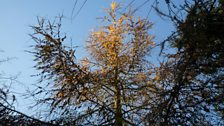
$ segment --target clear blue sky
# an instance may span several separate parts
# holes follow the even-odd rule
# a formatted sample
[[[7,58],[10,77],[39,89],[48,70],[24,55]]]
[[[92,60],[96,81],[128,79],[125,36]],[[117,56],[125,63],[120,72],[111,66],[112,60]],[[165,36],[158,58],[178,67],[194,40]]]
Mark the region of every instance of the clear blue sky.
[[[100,25],[100,21],[96,20],[96,18],[104,15],[104,9],[109,7],[111,0],[88,0],[77,17],[72,22],[69,19],[71,16],[73,5],[74,7],[75,0],[1,0],[0,3],[0,50],[4,50],[4,53],[0,53],[2,58],[11,57],[15,57],[15,59],[0,65],[0,72],[4,71],[8,75],[15,75],[21,73],[18,77],[18,79],[22,84],[14,83],[12,89],[20,93],[23,93],[27,87],[32,88],[32,84],[37,82],[37,78],[29,77],[37,73],[33,67],[35,63],[34,64],[32,55],[23,50],[31,50],[30,45],[34,44],[34,43],[27,34],[32,33],[30,25],[36,25],[36,16],[45,17],[48,19],[52,19],[62,13],[68,18],[63,20],[64,28],[64,32],[66,32],[69,37],[72,37],[74,43],[72,44],[81,46],[77,52],[78,57],[82,57],[86,54],[84,49],[82,47],[84,46],[91,29],[95,28]],[[149,19],[154,25],[150,33],[156,36],[155,41],[158,42],[162,41],[169,34],[172,29],[172,25],[168,22],[163,20],[152,10],[149,16]],[[28,114],[32,114],[32,111],[28,110],[27,107],[29,102],[21,97],[21,95],[17,95],[18,99],[18,105],[16,104],[17,109],[24,112],[24,111]],[[136,15],[146,17],[150,7],[150,2],[145,5],[139,9]],[[146,0],[137,0],[133,3],[133,7],[137,7],[141,5]],[[82,4],[85,0],[79,0],[74,11],[75,15]],[[120,2],[125,6],[133,0],[115,0],[116,2]],[[152,53],[152,55],[156,56],[156,53]]]

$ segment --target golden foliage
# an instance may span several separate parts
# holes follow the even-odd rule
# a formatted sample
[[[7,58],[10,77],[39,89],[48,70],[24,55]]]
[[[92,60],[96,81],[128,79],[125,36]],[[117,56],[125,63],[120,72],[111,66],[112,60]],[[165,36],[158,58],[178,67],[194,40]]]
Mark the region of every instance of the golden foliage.
[[[58,92],[57,94],[57,98],[63,98],[64,97],[64,93],[62,92]]]
[[[51,77],[48,79],[54,79],[55,84],[54,85],[57,89],[55,95],[57,102],[52,104],[56,106],[60,104],[64,105],[63,102],[71,103],[77,105],[84,103],[97,104],[96,109],[102,107],[99,105],[107,106],[109,109],[119,111],[123,109],[123,104],[132,105],[138,107],[134,102],[139,102],[140,99],[148,95],[146,88],[141,88],[148,86],[147,81],[150,80],[146,68],[148,63],[144,58],[149,52],[152,45],[153,47],[152,36],[147,33],[152,24],[144,19],[134,17],[133,13],[128,13],[122,14],[118,13],[119,5],[112,1],[111,8],[108,12],[108,17],[105,18],[105,26],[102,26],[91,34],[89,38],[87,48],[92,57],[84,58],[83,60],[76,62],[77,61],[74,57],[75,50],[68,49],[60,43],[61,38],[56,38],[49,36],[45,36],[45,34],[52,34],[43,32],[44,37],[44,41],[39,44],[38,49],[41,48],[40,58],[37,59],[42,61],[43,55],[47,55],[43,58],[48,60],[42,64],[45,66],[39,66],[40,69],[46,68],[42,71]],[[103,106],[102,110],[107,111]],[[129,107],[130,111],[135,111]],[[61,33],[57,31],[56,33]],[[41,46],[44,45],[44,48]]]
[[[111,10],[114,11],[117,5],[114,1],[111,3]]]
[[[111,12],[107,12],[109,13],[109,17],[106,17],[107,25],[102,27],[96,31],[92,32],[89,41],[87,48],[95,59],[103,64],[108,67],[105,69],[110,69],[127,64],[140,62],[146,53],[148,53],[149,48],[153,46],[155,44],[151,41],[153,37],[149,35],[147,30],[151,27],[151,24],[147,21],[143,19],[140,18],[140,17],[136,20],[132,14],[122,14],[118,16],[116,10],[117,3],[113,2],[111,4]]]

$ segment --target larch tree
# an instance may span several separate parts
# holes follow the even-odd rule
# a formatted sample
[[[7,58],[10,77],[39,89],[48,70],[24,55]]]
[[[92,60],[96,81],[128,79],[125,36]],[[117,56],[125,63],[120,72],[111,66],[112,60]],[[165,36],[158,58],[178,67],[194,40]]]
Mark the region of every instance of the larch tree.
[[[86,47],[90,54],[90,57],[83,58],[83,60],[78,61],[75,57],[75,50],[62,44],[64,43],[66,36],[61,34],[61,22],[46,22],[44,19],[38,20],[38,26],[32,26],[34,32],[31,36],[35,42],[33,54],[37,63],[36,68],[41,71],[41,77],[40,81],[48,81],[48,88],[44,88],[39,86],[34,94],[41,94],[45,91],[45,97],[37,102],[41,103],[48,103],[51,108],[51,112],[55,111],[62,110],[62,114],[72,116],[72,120],[74,124],[89,125],[115,125],[119,126],[126,125],[139,125],[144,124],[144,120],[147,114],[150,110],[150,105],[155,104],[156,94],[158,94],[160,86],[154,85],[153,80],[155,82],[153,66],[149,61],[147,56],[154,45],[152,41],[153,37],[148,32],[152,25],[152,24],[145,19],[136,18],[132,12],[124,13],[119,13],[120,5],[112,1],[111,8],[106,10],[108,15],[102,18],[104,23],[99,29],[91,33]]]

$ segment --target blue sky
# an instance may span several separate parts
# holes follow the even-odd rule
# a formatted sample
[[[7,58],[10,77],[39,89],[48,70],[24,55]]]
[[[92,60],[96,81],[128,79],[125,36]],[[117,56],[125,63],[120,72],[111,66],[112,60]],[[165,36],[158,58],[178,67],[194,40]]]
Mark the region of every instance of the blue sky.
[[[27,87],[32,88],[32,84],[37,82],[37,78],[29,77],[37,73],[37,72],[33,67],[35,63],[31,54],[24,51],[27,50],[31,50],[30,45],[35,44],[30,38],[28,34],[32,33],[32,29],[28,26],[37,24],[36,23],[37,16],[44,17],[48,19],[52,19],[62,13],[65,17],[63,21],[63,30],[67,35],[68,37],[73,39],[74,45],[79,45],[80,47],[77,51],[77,57],[84,57],[86,53],[83,47],[91,30],[95,28],[100,25],[100,21],[95,19],[104,15],[104,9],[109,7],[112,0],[87,0],[86,4],[82,9],[78,16],[72,21],[70,19],[75,0],[0,0],[0,14],[1,18],[0,23],[0,50],[4,50],[0,58],[12,57],[15,58],[10,61],[0,65],[0,72],[4,72],[7,76],[20,74],[17,80],[22,83],[14,82],[12,89],[18,93],[23,93]],[[149,20],[154,24],[150,34],[156,35],[154,41],[159,42],[163,40],[170,32],[173,28],[171,23],[163,20],[152,10],[149,16]],[[24,111],[28,114],[32,114],[33,112],[27,109],[29,101],[24,99],[21,95],[17,95],[18,99],[18,104],[16,104],[17,110]],[[150,7],[150,2],[140,8],[136,14],[137,16],[146,17]],[[137,0],[133,3],[133,7],[137,7],[141,5],[146,0]],[[74,11],[75,15],[82,4],[85,0],[79,0]],[[125,6],[133,0],[115,0],[116,2],[120,2]],[[156,58],[156,53],[151,54]],[[154,51],[158,52],[158,50]]]

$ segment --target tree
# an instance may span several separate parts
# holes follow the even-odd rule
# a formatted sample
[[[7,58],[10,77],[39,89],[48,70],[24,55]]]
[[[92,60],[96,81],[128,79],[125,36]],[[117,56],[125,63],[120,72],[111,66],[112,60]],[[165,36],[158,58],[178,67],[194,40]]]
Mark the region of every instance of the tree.
[[[224,29],[223,6],[223,1],[210,0],[212,1],[204,0],[186,0],[179,8],[170,0],[165,2],[167,2],[169,13],[167,14],[157,9],[159,13],[171,19],[176,26],[176,30],[167,40],[173,49],[177,49],[176,53],[171,54],[169,53],[165,55],[167,62],[161,63],[160,70],[160,84],[165,85],[166,89],[161,97],[162,100],[159,103],[159,110],[157,106],[149,115],[148,121],[152,123],[155,118],[160,120],[159,124],[174,125],[223,125],[223,99],[222,101],[223,93],[223,57],[224,48],[223,41],[224,38],[222,34]],[[214,116],[217,121],[210,121]],[[187,15],[183,18],[180,18],[182,14]],[[163,48],[165,42],[161,44]]]
[[[137,125],[144,124],[143,120],[150,109],[149,105],[154,103],[155,95],[159,88],[152,84],[153,71],[152,66],[146,57],[154,44],[152,41],[152,36],[148,34],[151,24],[146,20],[140,18],[136,19],[131,12],[121,14],[119,13],[120,5],[112,1],[111,8],[106,10],[108,15],[103,18],[105,25],[101,27],[96,31],[92,32],[88,40],[87,48],[91,56],[80,61],[75,58],[75,51],[73,48],[63,45],[66,35],[62,36],[61,29],[61,18],[59,18],[59,23],[46,22],[44,19],[38,20],[38,26],[32,26],[34,33],[30,35],[36,43],[33,54],[37,63],[36,68],[41,71],[41,82],[47,79],[49,88],[38,87],[38,91],[34,94],[38,94],[46,91],[47,93],[46,97],[39,102],[49,103],[52,111],[63,110],[61,115],[73,115],[73,121],[75,124],[90,125],[115,125],[119,126],[127,124],[130,125]]]

